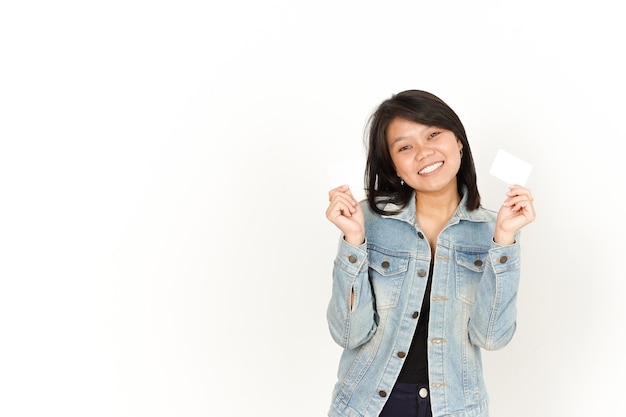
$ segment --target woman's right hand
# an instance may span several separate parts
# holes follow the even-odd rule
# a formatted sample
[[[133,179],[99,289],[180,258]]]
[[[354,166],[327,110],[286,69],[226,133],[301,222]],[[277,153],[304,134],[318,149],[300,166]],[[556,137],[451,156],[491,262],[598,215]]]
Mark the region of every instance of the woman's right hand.
[[[326,217],[342,231],[345,241],[354,246],[358,246],[364,243],[365,239],[364,214],[361,207],[354,197],[346,184],[329,191],[329,206],[326,212]]]

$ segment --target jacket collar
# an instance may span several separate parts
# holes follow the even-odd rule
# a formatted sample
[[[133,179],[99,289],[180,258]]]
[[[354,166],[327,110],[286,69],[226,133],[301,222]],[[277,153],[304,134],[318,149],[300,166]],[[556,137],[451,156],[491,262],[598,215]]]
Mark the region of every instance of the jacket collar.
[[[485,210],[477,209],[473,211],[468,211],[466,207],[467,197],[467,188],[463,187],[463,194],[460,202],[449,222],[451,224],[455,224],[462,220],[474,222],[485,222],[491,220],[491,216]],[[399,211],[399,214],[389,215],[384,215],[381,217],[395,219],[403,221],[415,226],[417,223],[415,201],[415,192],[413,192],[408,204],[403,208],[395,203],[387,203],[384,207],[384,211]]]

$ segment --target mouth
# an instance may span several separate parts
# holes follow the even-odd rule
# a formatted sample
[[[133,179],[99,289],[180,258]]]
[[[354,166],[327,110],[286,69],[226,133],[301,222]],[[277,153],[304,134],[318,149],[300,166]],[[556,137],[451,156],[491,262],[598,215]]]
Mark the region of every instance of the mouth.
[[[418,172],[419,175],[423,175],[432,172],[443,165],[443,162],[438,162],[424,168]]]

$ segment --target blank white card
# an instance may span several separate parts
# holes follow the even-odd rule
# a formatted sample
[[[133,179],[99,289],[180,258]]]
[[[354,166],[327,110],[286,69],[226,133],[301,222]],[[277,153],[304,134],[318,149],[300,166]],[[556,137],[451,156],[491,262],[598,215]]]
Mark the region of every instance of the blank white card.
[[[490,174],[507,183],[508,184],[517,184],[523,186],[525,185],[532,170],[532,165],[506,151],[499,149],[495,157],[490,170]]]

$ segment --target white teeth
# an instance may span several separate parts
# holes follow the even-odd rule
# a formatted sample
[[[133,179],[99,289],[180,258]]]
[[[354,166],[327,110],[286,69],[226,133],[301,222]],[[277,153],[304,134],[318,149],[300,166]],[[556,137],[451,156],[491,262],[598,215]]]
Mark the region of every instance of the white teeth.
[[[429,173],[433,171],[443,165],[443,162],[439,162],[432,165],[426,167],[417,173],[420,174],[424,174]]]

